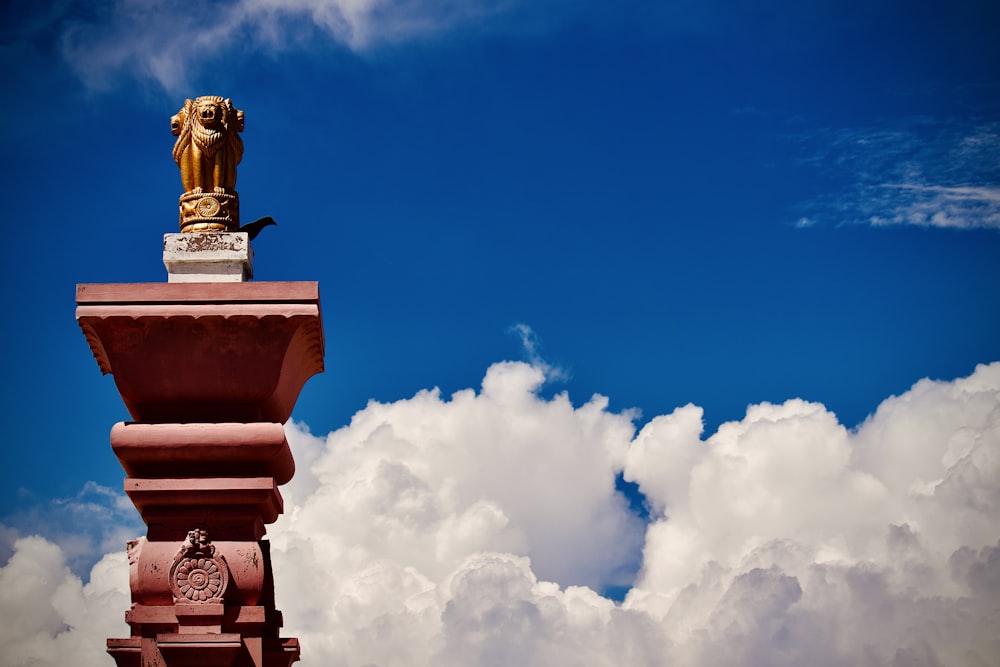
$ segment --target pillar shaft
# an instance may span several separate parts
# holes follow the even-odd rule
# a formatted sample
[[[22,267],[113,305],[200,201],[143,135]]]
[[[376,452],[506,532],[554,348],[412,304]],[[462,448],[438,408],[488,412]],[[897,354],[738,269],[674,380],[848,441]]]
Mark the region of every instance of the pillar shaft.
[[[127,476],[123,487],[147,525],[147,535],[128,543],[132,605],[126,614],[130,637],[108,640],[108,651],[120,667],[286,667],[299,658],[298,640],[279,637],[282,616],[275,606],[269,542],[264,539],[267,524],[274,522],[284,508],[278,486],[291,480],[295,465],[282,429],[306,380],[323,370],[323,337],[317,283],[181,283],[78,285],[77,319],[103,372],[111,374],[133,421],[114,425],[110,443]]]

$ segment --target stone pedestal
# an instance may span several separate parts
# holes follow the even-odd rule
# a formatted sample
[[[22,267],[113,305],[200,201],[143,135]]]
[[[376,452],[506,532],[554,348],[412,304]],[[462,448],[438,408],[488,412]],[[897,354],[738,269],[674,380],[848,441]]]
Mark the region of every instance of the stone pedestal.
[[[253,254],[247,232],[191,232],[164,234],[163,262],[168,272],[168,282],[244,282],[253,278]]]
[[[279,637],[282,617],[275,607],[270,555],[264,529],[283,511],[279,486],[292,479],[294,464],[283,429],[304,382],[323,369],[324,344],[317,283],[157,283],[77,286],[77,319],[103,372],[112,374],[133,421],[114,425],[110,443],[126,474],[125,490],[147,525],[147,535],[128,544],[132,605],[126,614],[130,637],[108,640],[108,651],[120,667],[286,667],[299,658],[298,640]]]

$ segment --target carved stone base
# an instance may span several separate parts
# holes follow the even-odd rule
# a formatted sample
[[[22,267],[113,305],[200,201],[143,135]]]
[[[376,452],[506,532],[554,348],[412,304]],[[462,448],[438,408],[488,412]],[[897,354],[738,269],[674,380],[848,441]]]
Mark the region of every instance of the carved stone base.
[[[214,541],[207,530],[194,527],[183,541],[162,541],[140,538],[129,543],[130,583],[133,604],[124,617],[131,629],[129,637],[108,639],[107,650],[119,667],[287,667],[299,658],[298,639],[279,637],[283,621],[282,614],[274,607],[274,585],[268,541]],[[174,553],[168,569],[171,549]]]
[[[212,231],[223,232],[227,231],[234,232],[239,229],[239,201],[238,194],[234,192],[227,192],[220,188],[215,188],[213,192],[203,192],[200,187],[181,196],[179,201],[180,223],[181,232]]]

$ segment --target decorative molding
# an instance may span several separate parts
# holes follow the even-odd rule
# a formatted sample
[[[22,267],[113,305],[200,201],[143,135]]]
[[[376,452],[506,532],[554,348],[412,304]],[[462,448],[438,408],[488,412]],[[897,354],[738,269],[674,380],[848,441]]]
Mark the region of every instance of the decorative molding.
[[[102,374],[111,374],[133,420],[142,422],[265,421],[284,423],[289,418],[296,399],[309,378],[324,371],[324,337],[317,303],[245,303],[231,304],[79,304],[76,317]],[[170,375],[161,371],[169,366]]]
[[[112,371],[106,352],[99,336],[92,325],[83,321],[79,321],[80,326],[94,358],[98,365],[102,375],[109,375]]]

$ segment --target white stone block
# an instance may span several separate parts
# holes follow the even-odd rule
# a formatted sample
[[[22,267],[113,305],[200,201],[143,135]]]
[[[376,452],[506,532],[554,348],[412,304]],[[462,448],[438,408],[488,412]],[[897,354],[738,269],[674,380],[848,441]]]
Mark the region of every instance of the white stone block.
[[[163,261],[168,273],[168,282],[243,282],[252,278],[253,255],[247,232],[192,232],[164,234]]]

